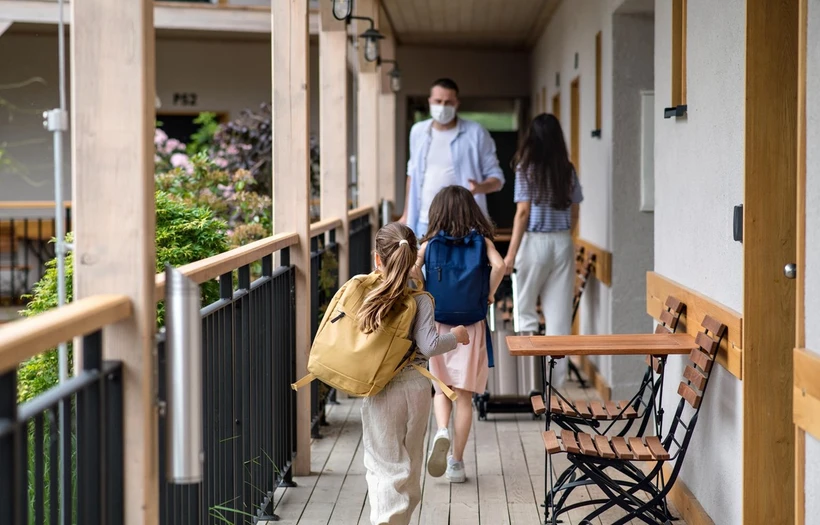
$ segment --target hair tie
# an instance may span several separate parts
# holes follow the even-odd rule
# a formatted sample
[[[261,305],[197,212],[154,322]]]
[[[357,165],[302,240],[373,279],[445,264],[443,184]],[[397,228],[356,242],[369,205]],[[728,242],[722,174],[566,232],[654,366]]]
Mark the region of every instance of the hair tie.
[[[406,239],[401,239],[398,244],[399,244],[399,246],[405,245],[409,245],[409,241]]]

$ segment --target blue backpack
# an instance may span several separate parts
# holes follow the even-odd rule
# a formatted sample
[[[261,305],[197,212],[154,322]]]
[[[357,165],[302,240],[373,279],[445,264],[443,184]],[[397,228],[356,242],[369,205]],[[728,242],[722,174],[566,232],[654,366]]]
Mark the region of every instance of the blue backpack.
[[[491,269],[488,259],[485,238],[474,230],[465,237],[452,237],[441,231],[428,241],[425,256],[426,288],[435,300],[435,321],[450,325],[470,325],[486,319],[488,311],[489,284]],[[489,366],[494,367],[490,332],[487,326],[487,345]]]

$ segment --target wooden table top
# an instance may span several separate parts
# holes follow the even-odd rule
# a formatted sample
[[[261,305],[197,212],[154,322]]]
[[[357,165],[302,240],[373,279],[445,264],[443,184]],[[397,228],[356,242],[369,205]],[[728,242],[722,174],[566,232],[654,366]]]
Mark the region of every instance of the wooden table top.
[[[597,335],[547,336],[506,336],[509,351],[512,356],[562,356],[585,355],[658,355],[687,354],[693,349],[698,347],[692,335],[682,334],[631,334]]]

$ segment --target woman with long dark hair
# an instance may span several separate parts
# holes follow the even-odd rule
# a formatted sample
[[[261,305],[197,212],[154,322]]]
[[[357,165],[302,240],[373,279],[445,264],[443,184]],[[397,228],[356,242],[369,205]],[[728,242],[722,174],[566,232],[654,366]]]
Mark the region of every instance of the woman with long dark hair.
[[[526,138],[513,159],[516,172],[514,197],[517,205],[512,236],[505,262],[509,274],[515,267],[518,285],[519,331],[533,333],[540,327],[535,305],[539,296],[546,325],[546,335],[568,335],[571,331],[572,303],[574,284],[574,252],[571,232],[574,220],[573,208],[583,200],[582,190],[573,166],[569,159],[562,129],[558,120],[553,114],[540,114],[532,121]],[[553,374],[554,383],[559,387],[566,375],[566,360],[560,360]]]

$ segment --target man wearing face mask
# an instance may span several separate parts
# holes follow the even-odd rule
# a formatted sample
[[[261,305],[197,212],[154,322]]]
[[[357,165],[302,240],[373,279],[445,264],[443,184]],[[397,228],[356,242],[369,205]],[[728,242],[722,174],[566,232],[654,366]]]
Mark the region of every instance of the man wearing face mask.
[[[497,159],[495,144],[488,131],[479,124],[456,116],[459,104],[457,84],[452,79],[442,78],[432,83],[429,101],[432,118],[415,124],[410,131],[410,157],[408,162],[405,211],[400,221],[411,227],[419,238],[427,233],[429,208],[433,199],[442,188],[452,185],[459,185],[471,190],[480,208],[487,214],[486,194],[498,191],[504,186],[504,176]]]

